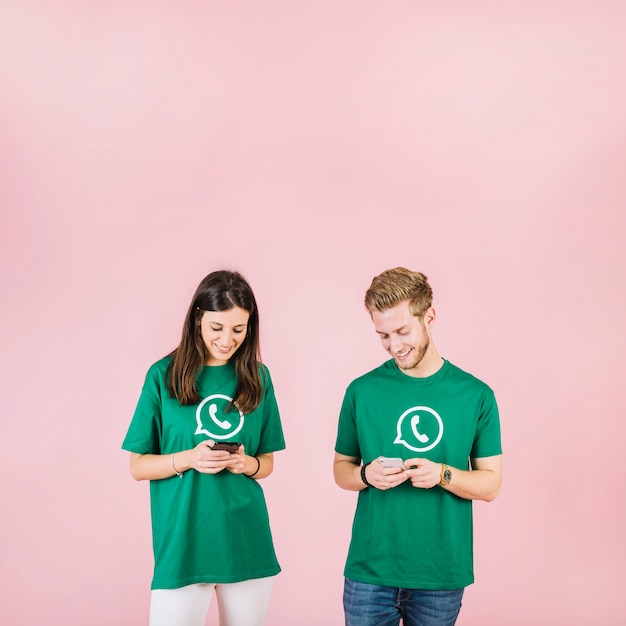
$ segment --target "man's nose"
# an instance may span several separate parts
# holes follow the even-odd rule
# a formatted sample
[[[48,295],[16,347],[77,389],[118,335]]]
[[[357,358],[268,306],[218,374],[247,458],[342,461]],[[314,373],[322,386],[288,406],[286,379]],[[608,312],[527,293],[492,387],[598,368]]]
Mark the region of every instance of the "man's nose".
[[[390,347],[391,351],[396,352],[403,346],[403,342],[400,338],[396,336],[397,337],[391,337],[390,343]]]

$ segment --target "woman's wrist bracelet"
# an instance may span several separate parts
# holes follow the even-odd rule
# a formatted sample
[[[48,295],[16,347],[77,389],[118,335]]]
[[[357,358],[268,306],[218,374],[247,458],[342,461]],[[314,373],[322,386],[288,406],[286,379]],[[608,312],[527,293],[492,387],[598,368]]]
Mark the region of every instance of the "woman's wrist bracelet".
[[[171,459],[171,464],[176,476],[177,475],[180,479],[181,478],[183,477],[183,473],[178,471],[175,466],[174,459],[175,454],[172,454]]]
[[[254,473],[248,475],[248,474],[245,475],[251,478],[253,477],[259,472],[260,468],[260,459],[255,455],[254,454],[252,458],[256,459],[257,463],[257,467]]]

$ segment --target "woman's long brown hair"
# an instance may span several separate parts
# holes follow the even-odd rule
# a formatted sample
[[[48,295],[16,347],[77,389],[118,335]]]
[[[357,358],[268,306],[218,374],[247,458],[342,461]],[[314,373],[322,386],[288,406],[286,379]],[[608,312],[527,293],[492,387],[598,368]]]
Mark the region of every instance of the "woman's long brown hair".
[[[259,369],[260,357],[259,334],[259,319],[256,301],[250,285],[242,275],[235,271],[220,270],[210,274],[203,279],[196,290],[186,316],[180,343],[171,354],[172,358],[166,373],[166,379],[170,395],[184,405],[199,403],[201,399],[197,390],[197,378],[207,360],[209,354],[200,333],[200,321],[205,311],[225,311],[237,307],[249,312],[249,317],[245,339],[232,358],[235,368],[237,383],[234,401],[239,409],[246,415],[259,406],[262,395],[262,390]]]

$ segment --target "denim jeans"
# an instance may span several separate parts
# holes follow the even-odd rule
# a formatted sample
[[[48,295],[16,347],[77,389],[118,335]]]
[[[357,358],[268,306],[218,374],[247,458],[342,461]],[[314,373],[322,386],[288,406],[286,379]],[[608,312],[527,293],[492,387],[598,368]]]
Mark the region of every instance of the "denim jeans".
[[[343,600],[346,626],[398,626],[401,618],[404,626],[454,626],[460,610],[464,588],[453,590],[437,590],[405,589],[358,582],[345,578]]]

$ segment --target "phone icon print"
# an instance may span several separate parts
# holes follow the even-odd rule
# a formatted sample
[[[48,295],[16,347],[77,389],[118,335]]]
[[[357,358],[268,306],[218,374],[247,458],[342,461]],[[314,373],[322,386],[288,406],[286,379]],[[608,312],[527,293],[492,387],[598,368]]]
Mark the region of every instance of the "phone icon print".
[[[404,411],[397,421],[397,435],[393,443],[402,445],[410,450],[420,453],[423,453],[436,447],[443,437],[444,427],[443,421],[439,414],[432,408],[425,406],[414,406]]]
[[[233,404],[233,400],[230,396],[222,394],[214,394],[207,397],[200,403],[196,409],[196,419],[197,427],[194,435],[204,435],[216,440],[225,440],[231,438],[235,435],[243,428],[245,420],[245,416],[237,406]],[[232,406],[234,410],[227,411],[228,406]],[[227,417],[227,419],[220,419],[219,415]]]
[[[419,413],[411,418],[410,426],[414,436],[419,442],[424,444],[428,442],[429,438],[427,434],[422,434],[417,430],[417,426],[419,423],[420,418]]]
[[[209,407],[209,415],[213,422],[221,428],[225,430],[231,428],[231,423],[226,420],[219,420],[217,417],[217,412],[218,408],[216,404],[212,403]]]

